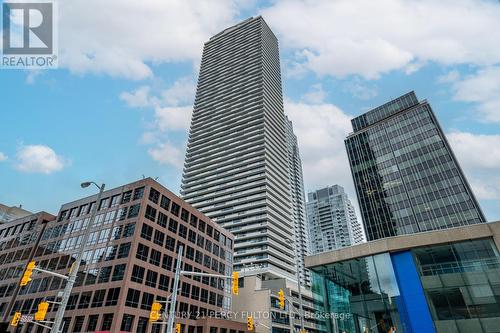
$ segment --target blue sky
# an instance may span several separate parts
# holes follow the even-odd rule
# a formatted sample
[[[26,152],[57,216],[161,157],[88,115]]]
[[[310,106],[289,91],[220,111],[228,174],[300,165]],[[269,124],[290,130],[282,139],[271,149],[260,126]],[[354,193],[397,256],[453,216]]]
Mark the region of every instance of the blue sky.
[[[342,140],[350,130],[349,119],[392,98],[414,89],[419,98],[429,100],[489,220],[500,220],[500,47],[495,39],[500,33],[500,4],[496,1],[410,1],[382,0],[375,5],[365,0],[312,2],[292,1],[255,2],[248,1],[216,1],[210,5],[187,1],[100,1],[97,14],[92,8],[98,1],[74,1],[59,3],[59,69],[34,72],[0,69],[0,202],[9,205],[21,205],[31,211],[45,210],[56,214],[59,205],[90,193],[78,187],[81,181],[90,179],[106,183],[110,188],[147,176],[159,177],[159,181],[176,192],[179,188],[185,143],[203,43],[213,34],[249,16],[262,14],[280,40],[285,111],[294,123],[302,155],[306,189],[337,183],[346,187],[351,198],[355,198]]]

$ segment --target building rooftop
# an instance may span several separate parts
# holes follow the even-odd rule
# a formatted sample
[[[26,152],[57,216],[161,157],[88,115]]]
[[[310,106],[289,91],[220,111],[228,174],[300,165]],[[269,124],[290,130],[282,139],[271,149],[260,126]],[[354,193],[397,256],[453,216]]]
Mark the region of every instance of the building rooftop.
[[[500,221],[485,223],[453,228],[392,237],[385,238],[317,254],[305,258],[305,266],[309,268],[364,257],[387,252],[397,252],[419,247],[484,238],[494,238],[498,244],[500,241]]]

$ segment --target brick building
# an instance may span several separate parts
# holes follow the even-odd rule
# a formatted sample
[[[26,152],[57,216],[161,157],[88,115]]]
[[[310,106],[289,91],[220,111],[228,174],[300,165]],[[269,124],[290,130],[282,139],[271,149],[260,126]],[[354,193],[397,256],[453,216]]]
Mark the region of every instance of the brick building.
[[[38,221],[32,225],[40,236],[36,245],[36,239],[31,238],[30,245],[18,246],[28,233],[35,234],[32,230],[13,231],[13,227],[26,222],[27,218],[19,219],[0,227],[0,309],[8,321],[16,310],[25,315],[33,315],[42,300],[54,301],[58,292],[64,290],[65,280],[42,273],[34,273],[32,282],[13,295],[27,261],[27,248],[35,248],[34,259],[39,267],[67,275],[83,237],[83,233],[90,220],[90,213],[94,205],[98,205],[98,210],[75,286],[68,302],[64,322],[64,332],[159,332],[163,325],[151,324],[148,320],[152,301],[164,302],[172,291],[177,252],[180,245],[184,246],[182,265],[183,270],[226,275],[231,275],[232,265],[233,236],[201,213],[151,178],[147,178],[106,191],[97,204],[95,195],[62,205],[57,217],[51,221],[46,215],[46,222]],[[225,287],[229,280],[223,278],[182,276],[177,301],[177,317],[175,322],[181,323],[183,333],[219,332],[239,333],[245,329],[244,324],[222,319],[212,319],[211,315],[229,310],[231,305],[230,288]],[[43,328],[27,323],[12,332],[47,332]],[[58,306],[51,303],[47,319],[52,319]]]

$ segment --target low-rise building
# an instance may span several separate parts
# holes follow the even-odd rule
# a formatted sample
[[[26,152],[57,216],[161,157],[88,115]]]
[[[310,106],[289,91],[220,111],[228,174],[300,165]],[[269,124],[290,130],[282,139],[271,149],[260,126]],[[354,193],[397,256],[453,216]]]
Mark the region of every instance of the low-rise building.
[[[234,320],[238,320],[244,322],[249,315],[253,317],[255,322],[255,332],[260,333],[268,332],[279,333],[284,333],[299,332],[301,328],[301,319],[298,289],[297,283],[285,278],[269,279],[263,279],[261,274],[257,274],[251,271],[244,270],[240,273],[238,297],[233,298],[232,314]],[[328,332],[324,321],[322,317],[324,304],[320,295],[316,295],[309,289],[302,288],[301,292],[304,323],[304,327],[308,333],[317,333]],[[279,289],[283,290],[286,299],[284,310],[280,309],[279,302]]]
[[[128,332],[143,333],[160,332],[162,325],[150,323],[149,316],[153,301],[162,302],[164,310],[173,287],[174,275],[179,247],[183,245],[182,269],[186,271],[202,272],[230,277],[232,269],[233,236],[190,205],[152,179],[148,178],[105,191],[99,203],[96,195],[63,204],[55,220],[46,222],[38,232],[41,236],[35,248],[33,259],[38,267],[67,275],[82,241],[84,231],[88,226],[92,209],[97,205],[97,213],[85,251],[83,260],[65,312],[63,332]],[[43,273],[34,273],[31,282],[21,289],[13,301],[13,290],[18,284],[28,259],[26,246],[19,246],[21,238],[27,237],[30,231],[6,229],[22,224],[19,220],[8,225],[0,225],[0,309],[7,311],[8,304],[12,303],[5,319],[9,320],[14,312],[18,311],[25,315],[33,315],[42,300],[56,301],[58,292],[63,291],[65,280]],[[247,324],[227,320],[222,316],[231,308],[230,279],[221,277],[199,277],[183,275],[180,280],[175,322],[181,324],[181,333],[242,333]],[[14,331],[23,333],[48,331],[31,323],[25,323]],[[47,319],[51,321],[57,309],[57,304],[50,303]]]
[[[495,222],[386,238],[311,256],[306,258],[306,266],[313,272],[313,287],[324,296],[326,312],[332,314],[327,322],[330,332],[364,333],[369,332],[390,332],[407,333],[412,332],[441,333],[498,332],[500,325],[500,222]]]

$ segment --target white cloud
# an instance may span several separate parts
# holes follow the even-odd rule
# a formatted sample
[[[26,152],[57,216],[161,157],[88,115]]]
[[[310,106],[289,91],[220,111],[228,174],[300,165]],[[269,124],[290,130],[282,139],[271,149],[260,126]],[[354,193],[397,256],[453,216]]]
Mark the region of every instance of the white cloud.
[[[440,83],[454,83],[460,79],[460,74],[458,70],[454,69],[443,75],[439,76],[437,80],[439,84]]]
[[[161,143],[152,148],[148,149],[148,153],[153,159],[161,164],[170,165],[176,168],[182,168],[184,157],[184,150],[168,142],[164,143]]]
[[[285,105],[286,112],[293,124],[295,133],[298,139],[303,166],[305,182],[308,188],[312,189],[329,184],[339,184],[349,188],[352,200],[354,193],[352,192],[353,186],[346,151],[345,152],[344,140],[351,129],[350,120],[351,116],[347,115],[340,109],[334,105],[330,104],[320,104],[314,105],[286,100]]]
[[[104,2],[96,0],[59,1],[59,19],[60,49],[59,64],[74,73],[81,74],[87,73],[106,74],[111,76],[137,80],[154,76],[149,64],[182,61],[199,61],[203,44],[212,35],[234,23],[239,10],[233,1],[227,0],[204,2],[192,0],[168,0],[164,1],[150,0],[137,1],[127,0],[109,0]]]
[[[149,155],[155,160],[162,164],[167,164],[178,168],[182,167],[183,153],[185,149],[185,143],[180,144],[178,140],[173,143],[170,139],[172,134],[180,133],[185,134],[189,128],[190,121],[192,110],[192,104],[194,100],[195,85],[192,78],[185,77],[177,80],[168,88],[154,92],[150,86],[142,86],[131,92],[124,92],[120,94],[120,99],[124,101],[129,107],[142,108],[149,108],[154,110],[153,119],[147,126],[147,130],[142,135],[139,141],[143,144],[149,146],[148,151]]]
[[[370,79],[378,78],[381,74],[398,69],[411,73],[430,61],[447,65],[468,63],[479,65],[490,65],[500,62],[500,44],[497,39],[500,32],[500,5],[497,1],[459,0],[434,1],[430,0],[358,0],[318,1],[278,0],[271,6],[262,10],[262,14],[279,37],[281,44],[287,48],[297,50],[295,62],[290,65],[295,72],[310,70],[321,76],[328,75],[343,77],[354,74]]]
[[[496,199],[500,199],[500,135],[481,135],[464,132],[455,131],[446,135],[456,156],[464,170],[478,199],[489,200]]]
[[[368,100],[373,98],[377,96],[378,92],[376,88],[363,83],[358,79],[353,79],[345,84],[342,90],[349,93],[353,96],[359,99],[364,100]]]
[[[307,103],[315,104],[319,104],[323,102],[327,94],[323,89],[322,85],[320,84],[314,84],[309,91],[302,95],[302,100]]]
[[[466,76],[460,80],[459,77],[452,85],[452,89],[454,92],[454,99],[458,101],[474,103],[477,105],[477,110],[482,117],[482,120],[494,122],[500,122],[500,66],[489,67],[478,70],[475,74]]]
[[[162,99],[165,104],[175,106],[188,103],[188,104],[192,105],[196,88],[196,86],[191,77],[185,77],[179,79],[170,87],[162,92]]]
[[[68,163],[64,158],[56,154],[53,149],[45,145],[22,145],[16,155],[17,160],[16,164],[16,168],[21,171],[31,173],[40,173],[49,174],[63,169]]]
[[[0,162],[7,160],[8,157],[2,152],[0,152]]]
[[[153,105],[154,103],[150,96],[150,86],[142,86],[131,92],[122,92],[120,95],[120,99],[124,101],[128,106],[134,108],[149,107]]]
[[[189,129],[190,117],[191,119],[192,106],[186,106],[182,107],[171,107],[155,108],[155,124],[158,129],[163,132],[169,130],[176,130],[185,131]]]

